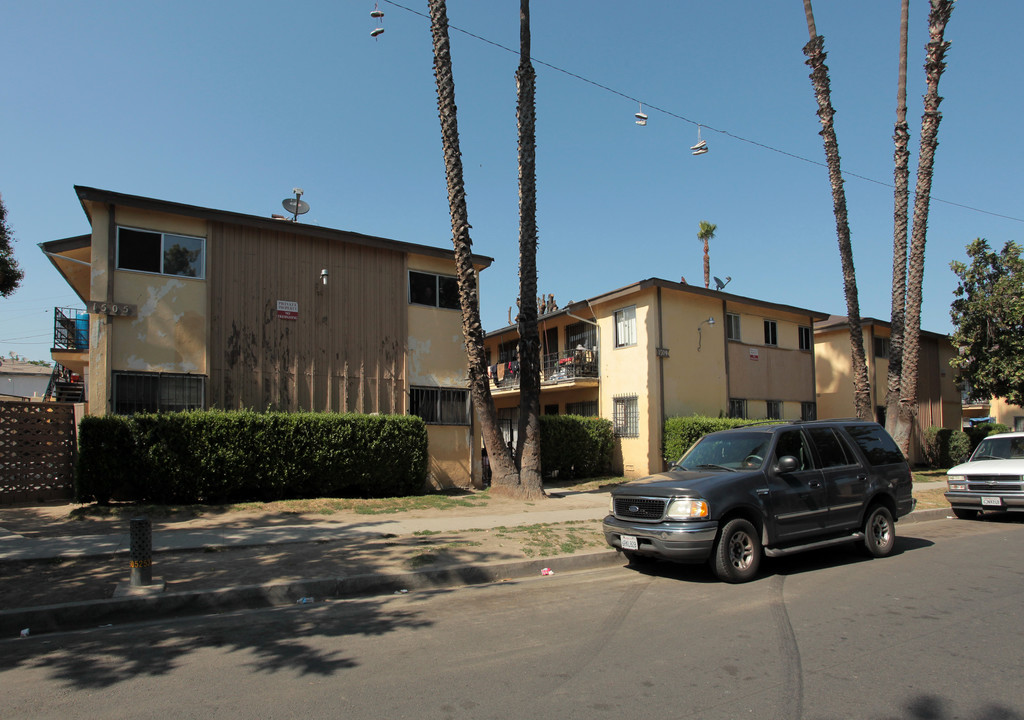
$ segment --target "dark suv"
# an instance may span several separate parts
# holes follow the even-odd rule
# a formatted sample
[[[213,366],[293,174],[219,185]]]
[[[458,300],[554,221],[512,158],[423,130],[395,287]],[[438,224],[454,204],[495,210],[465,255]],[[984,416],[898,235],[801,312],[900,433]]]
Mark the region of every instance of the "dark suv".
[[[728,582],[745,582],[757,574],[762,554],[772,557],[859,540],[870,555],[880,557],[890,554],[895,546],[895,520],[913,511],[912,478],[907,462],[889,434],[877,423],[854,420],[830,420],[753,425],[712,433],[697,441],[668,472],[618,486],[612,491],[610,513],[602,523],[606,540],[634,563],[647,557],[690,563],[709,561],[718,578]]]

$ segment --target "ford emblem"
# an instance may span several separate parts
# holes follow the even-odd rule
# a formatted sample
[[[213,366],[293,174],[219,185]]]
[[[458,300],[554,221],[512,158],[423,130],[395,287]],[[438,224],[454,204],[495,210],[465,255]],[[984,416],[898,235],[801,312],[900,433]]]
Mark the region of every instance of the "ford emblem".
[[[635,505],[631,505],[630,507],[629,505],[628,511],[632,513],[636,513],[639,512],[639,507]]]

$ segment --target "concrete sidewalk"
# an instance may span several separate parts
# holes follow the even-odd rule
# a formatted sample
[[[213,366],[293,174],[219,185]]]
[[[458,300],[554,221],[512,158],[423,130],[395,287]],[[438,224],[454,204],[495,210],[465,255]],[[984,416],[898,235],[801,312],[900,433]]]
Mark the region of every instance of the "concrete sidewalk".
[[[485,583],[539,575],[543,566],[557,573],[623,564],[621,556],[609,547],[537,559],[503,558],[411,571],[395,563],[375,563],[367,573],[365,564],[354,563],[335,575],[282,582],[267,582],[264,574],[259,582],[181,591],[131,593],[118,597],[0,610],[0,639],[16,637],[25,628],[33,634],[82,627],[137,621],[181,614],[219,612],[291,604],[308,597],[318,600]],[[387,544],[382,538],[408,536],[420,533],[462,535],[480,530],[542,524],[599,521],[607,513],[607,492],[577,493],[551,493],[568,501],[565,506],[550,509],[533,507],[497,513],[449,511],[434,517],[390,516],[385,519],[334,521],[242,527],[210,527],[153,531],[154,563],[159,577],[160,554],[263,547],[287,560],[290,547],[308,552],[310,544],[331,543],[360,547],[368,543]],[[30,563],[67,558],[128,558],[129,533],[31,538],[0,529],[0,563]],[[917,511],[902,519],[898,525],[947,517],[948,509]],[[207,563],[230,563],[232,559],[213,553],[196,557]]]

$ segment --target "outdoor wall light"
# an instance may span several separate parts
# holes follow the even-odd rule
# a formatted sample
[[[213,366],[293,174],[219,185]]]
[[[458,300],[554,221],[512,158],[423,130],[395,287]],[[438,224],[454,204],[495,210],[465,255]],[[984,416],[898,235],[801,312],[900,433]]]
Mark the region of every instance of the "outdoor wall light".
[[[702,350],[701,349],[702,340],[701,333],[701,329],[704,324],[708,324],[710,326],[715,326],[715,320],[713,316],[709,316],[706,320],[700,322],[697,329],[698,333],[698,351]]]
[[[325,268],[320,271],[320,278],[322,285],[326,286],[328,277],[328,270]]]

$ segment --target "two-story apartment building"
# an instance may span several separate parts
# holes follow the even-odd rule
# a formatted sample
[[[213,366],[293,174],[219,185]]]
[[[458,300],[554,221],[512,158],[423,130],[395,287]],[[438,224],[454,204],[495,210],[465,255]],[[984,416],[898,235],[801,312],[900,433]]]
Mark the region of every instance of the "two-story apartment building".
[[[480,477],[479,438],[471,413],[453,251],[299,223],[280,218],[247,215],[85,187],[75,188],[92,228],[89,234],[40,244],[43,250],[86,306],[88,317],[87,341],[55,343],[54,360],[84,376],[90,414],[202,408],[416,414],[428,421],[431,481],[438,486],[466,486]],[[491,257],[473,256],[477,272],[491,265]]]
[[[791,419],[816,417],[813,325],[827,314],[758,300],[653,277],[540,315],[540,333],[543,350],[541,404],[542,414],[574,414],[605,417],[612,420],[616,437],[615,470],[632,477],[663,471],[662,438],[665,419],[672,416],[701,415]],[[487,333],[494,401],[511,439],[518,415],[519,393],[516,326]]]
[[[911,462],[921,458],[921,437],[923,431],[932,426],[956,429],[961,427],[961,394],[955,382],[955,374],[949,363],[955,352],[948,336],[922,330],[920,336],[918,376],[918,430],[911,442]],[[831,316],[815,325],[817,403],[822,417],[853,417],[855,412],[849,326],[846,316]],[[875,410],[875,420],[884,425],[891,327],[889,322],[872,318],[862,318],[861,322],[871,395],[871,403]]]

